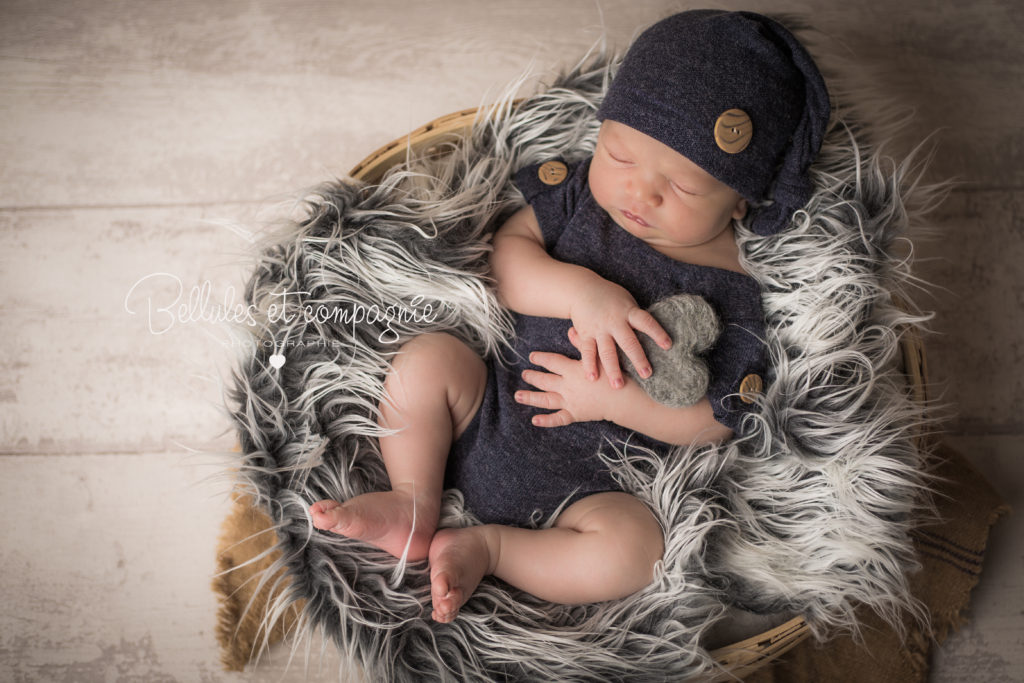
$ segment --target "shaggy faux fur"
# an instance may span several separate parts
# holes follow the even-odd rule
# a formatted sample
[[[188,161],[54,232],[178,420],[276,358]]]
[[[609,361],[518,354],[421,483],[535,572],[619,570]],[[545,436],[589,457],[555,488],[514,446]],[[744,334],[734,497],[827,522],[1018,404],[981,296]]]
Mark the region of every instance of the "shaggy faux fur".
[[[617,62],[601,57],[578,67],[514,108],[509,99],[480,119],[471,136],[447,155],[415,160],[372,187],[346,180],[324,184],[305,199],[305,216],[283,227],[262,253],[246,292],[258,318],[253,351],[240,361],[230,402],[242,445],[241,486],[275,522],[281,556],[265,574],[284,568],[288,587],[264,616],[270,624],[295,600],[305,600],[297,635],[321,631],[374,680],[674,680],[712,675],[716,666],[701,644],[702,635],[734,605],[757,611],[801,612],[819,637],[837,628],[857,628],[853,608],[864,603],[895,624],[898,612],[920,613],[907,590],[906,573],[917,566],[908,534],[923,489],[922,458],[912,439],[923,418],[896,366],[901,330],[922,320],[894,307],[889,294],[905,290],[910,272],[896,249],[918,190],[905,178],[909,167],[882,158],[852,121],[836,114],[813,174],[818,192],[788,230],[767,239],[737,227],[744,266],[763,286],[771,371],[748,437],[717,448],[679,449],[666,459],[619,443],[601,452],[626,488],[649,505],[665,530],[665,554],[652,585],[625,600],[585,606],[549,605],[488,577],[451,625],[431,622],[427,565],[397,561],[378,549],[312,528],[307,508],[321,498],[344,499],[388,486],[378,451],[377,407],[386,370],[402,342],[422,332],[447,330],[486,356],[503,351],[510,327],[487,279],[488,236],[523,199],[507,181],[516,169],[556,155],[574,161],[590,154],[598,127],[593,115]],[[441,525],[472,524],[457,491],[445,496]]]

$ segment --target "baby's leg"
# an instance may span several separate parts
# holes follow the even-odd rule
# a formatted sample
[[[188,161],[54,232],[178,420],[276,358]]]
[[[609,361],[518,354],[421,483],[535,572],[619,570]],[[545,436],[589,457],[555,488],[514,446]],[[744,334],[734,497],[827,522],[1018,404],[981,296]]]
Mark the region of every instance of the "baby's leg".
[[[573,504],[560,515],[552,529],[534,530],[495,525],[439,530],[430,549],[433,616],[438,621],[452,621],[484,575],[492,574],[517,587],[545,600],[568,604],[598,602],[626,597],[652,582],[654,565],[661,559],[664,549],[663,533],[655,517],[643,503],[627,493],[609,492],[589,496]]]
[[[343,503],[327,500],[313,504],[311,511],[314,526],[365,541],[398,557],[408,550],[408,560],[425,559],[438,521],[446,460],[452,442],[468,425],[481,403],[486,379],[486,368],[482,360],[462,342],[447,334],[428,334],[414,338],[402,347],[385,381],[388,399],[380,405],[382,428],[397,430],[395,434],[379,438],[381,451],[392,489],[358,496]]]

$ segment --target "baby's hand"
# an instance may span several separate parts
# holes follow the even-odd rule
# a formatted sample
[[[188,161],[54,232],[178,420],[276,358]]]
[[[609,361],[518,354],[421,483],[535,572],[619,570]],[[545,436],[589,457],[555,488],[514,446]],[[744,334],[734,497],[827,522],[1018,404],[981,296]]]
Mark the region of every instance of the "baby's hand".
[[[583,363],[560,354],[544,352],[532,352],[529,361],[549,371],[524,370],[521,376],[526,382],[541,391],[516,391],[514,397],[518,403],[555,412],[534,415],[531,424],[541,427],[560,427],[576,422],[603,420],[609,404],[613,402],[613,389],[602,384],[597,387],[587,379]]]
[[[634,298],[625,288],[597,276],[593,287],[588,288],[587,295],[573,304],[570,311],[570,316],[576,336],[573,342],[580,352],[585,376],[592,381],[598,378],[598,359],[604,369],[613,388],[621,388],[624,384],[616,347],[620,348],[636,369],[640,376],[645,378],[651,375],[651,367],[634,330],[647,334],[662,348],[667,349],[671,347],[670,337],[652,315],[638,306]]]

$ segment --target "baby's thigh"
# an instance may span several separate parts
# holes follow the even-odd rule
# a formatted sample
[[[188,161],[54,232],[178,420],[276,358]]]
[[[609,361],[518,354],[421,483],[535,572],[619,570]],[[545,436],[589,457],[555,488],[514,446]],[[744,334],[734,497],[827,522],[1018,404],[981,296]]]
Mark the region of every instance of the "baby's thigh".
[[[621,562],[623,571],[648,574],[664,554],[664,536],[661,526],[649,508],[637,498],[625,492],[605,492],[587,496],[568,507],[556,520],[555,527],[570,528],[583,533],[591,532],[601,535],[607,544],[610,561]]]
[[[485,362],[466,344],[454,336],[444,333],[429,333],[415,337],[403,345],[394,359],[385,384],[386,391],[393,400],[399,403],[415,403],[424,400],[427,394],[447,402],[453,420],[454,436],[458,436],[469,423],[482,401],[487,374]]]

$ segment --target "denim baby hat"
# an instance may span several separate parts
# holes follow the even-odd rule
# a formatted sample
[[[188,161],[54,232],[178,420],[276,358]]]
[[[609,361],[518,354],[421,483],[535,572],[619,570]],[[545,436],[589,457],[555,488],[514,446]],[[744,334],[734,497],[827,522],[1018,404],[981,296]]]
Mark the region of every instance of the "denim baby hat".
[[[820,148],[830,113],[828,90],[812,58],[791,33],[775,21],[755,13],[697,9],[669,17],[648,28],[630,48],[597,113],[599,120],[611,119],[635,129],[671,147],[738,192],[755,206],[770,198],[772,202],[757,209],[750,226],[758,235],[773,235],[787,226],[794,212],[805,205],[814,191],[807,171]]]

